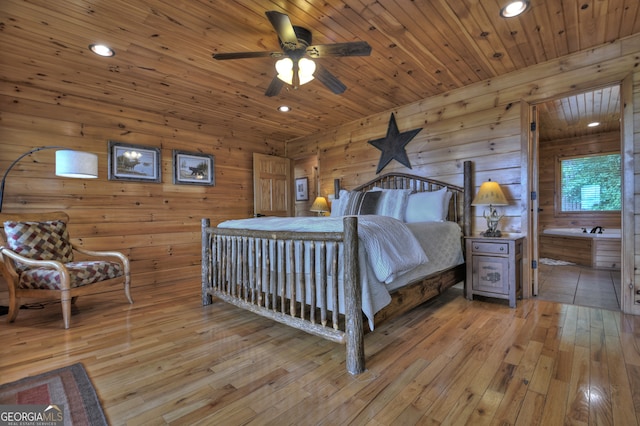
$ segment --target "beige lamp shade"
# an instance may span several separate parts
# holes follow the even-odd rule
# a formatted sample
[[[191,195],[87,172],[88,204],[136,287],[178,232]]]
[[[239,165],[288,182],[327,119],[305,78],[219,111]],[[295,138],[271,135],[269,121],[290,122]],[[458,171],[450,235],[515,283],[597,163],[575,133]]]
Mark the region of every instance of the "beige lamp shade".
[[[311,207],[310,211],[319,213],[319,214],[330,211],[329,210],[329,208],[328,203],[325,197],[318,196],[314,201]]]
[[[486,237],[501,237],[501,232],[497,227],[502,216],[497,211],[495,206],[504,206],[508,205],[506,198],[498,183],[489,180],[482,184],[476,196],[472,202],[472,206],[489,206],[489,214],[483,211],[483,216],[487,222],[487,230],[482,235]]]
[[[490,180],[487,181],[483,183],[480,188],[472,203],[473,206],[491,205],[492,206],[504,206],[509,205],[506,198],[498,183]]]
[[[55,175],[60,176],[74,178],[98,178],[98,158],[96,154],[78,151],[68,150],[58,150],[56,153],[56,162]]]

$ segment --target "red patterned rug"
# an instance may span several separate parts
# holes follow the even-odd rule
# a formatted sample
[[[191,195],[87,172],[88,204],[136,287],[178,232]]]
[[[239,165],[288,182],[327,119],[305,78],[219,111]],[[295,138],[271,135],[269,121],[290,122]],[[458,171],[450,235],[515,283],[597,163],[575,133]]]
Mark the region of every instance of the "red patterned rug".
[[[4,417],[8,416],[27,417],[27,407],[31,410],[35,409],[39,406],[44,406],[40,413],[47,412],[49,417],[55,414],[55,420],[63,420],[53,424],[76,425],[108,425],[97,394],[82,364],[78,363],[73,365],[16,381],[0,385],[0,415]]]

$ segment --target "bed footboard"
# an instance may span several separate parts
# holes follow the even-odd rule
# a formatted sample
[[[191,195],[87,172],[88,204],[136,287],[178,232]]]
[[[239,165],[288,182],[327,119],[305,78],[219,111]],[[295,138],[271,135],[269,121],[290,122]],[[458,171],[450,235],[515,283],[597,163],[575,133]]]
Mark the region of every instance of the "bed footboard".
[[[344,232],[282,232],[230,229],[211,227],[209,219],[202,219],[202,303],[207,306],[216,298],[271,319],[338,343],[346,344],[347,371],[352,375],[364,372],[364,348],[362,308],[358,258],[357,217],[344,217]],[[339,313],[339,287],[337,278],[339,255],[343,256],[343,266],[344,316]]]

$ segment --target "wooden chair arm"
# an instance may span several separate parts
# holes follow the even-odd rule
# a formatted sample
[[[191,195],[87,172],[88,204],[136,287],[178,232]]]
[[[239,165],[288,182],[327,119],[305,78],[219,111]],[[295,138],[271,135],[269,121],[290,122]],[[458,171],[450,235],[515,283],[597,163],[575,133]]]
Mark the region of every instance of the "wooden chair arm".
[[[58,261],[52,260],[36,260],[22,256],[7,248],[3,246],[0,246],[0,253],[4,256],[8,257],[15,262],[19,262],[29,266],[38,267],[43,267],[53,269],[65,269],[64,264]]]
[[[125,271],[129,271],[129,260],[127,256],[120,252],[116,251],[98,251],[85,249],[74,244],[72,244],[73,249],[78,252],[86,256],[101,258],[114,258],[120,261],[123,265]]]
[[[15,268],[15,265],[13,260],[7,256],[4,256],[4,247],[0,247],[0,261],[2,265],[2,271],[8,284],[17,281],[19,275]]]
[[[61,275],[60,284],[63,290],[67,290],[70,289],[70,275],[63,263],[53,260],[35,260],[22,256],[3,246],[0,246],[0,259],[6,264],[7,264],[4,259],[6,257],[14,262],[18,262],[32,267],[54,269],[58,271]],[[13,269],[15,272],[15,264],[11,264],[8,269]]]

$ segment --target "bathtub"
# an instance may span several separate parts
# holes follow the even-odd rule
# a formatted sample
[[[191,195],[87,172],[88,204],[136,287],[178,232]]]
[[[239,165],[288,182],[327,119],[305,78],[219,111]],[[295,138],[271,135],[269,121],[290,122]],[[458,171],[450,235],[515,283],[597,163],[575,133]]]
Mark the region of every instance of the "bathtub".
[[[571,237],[577,236],[585,238],[621,238],[621,229],[611,229],[605,228],[602,233],[593,233],[593,234],[589,232],[592,227],[587,228],[548,228],[543,230],[543,234],[556,235],[565,235]],[[584,232],[583,229],[587,229],[587,232]]]
[[[620,269],[621,249],[621,229],[606,229],[601,233],[589,233],[591,227],[587,227],[587,233],[583,232],[582,228],[546,228],[539,236],[539,257],[568,261],[580,265],[603,269]]]

